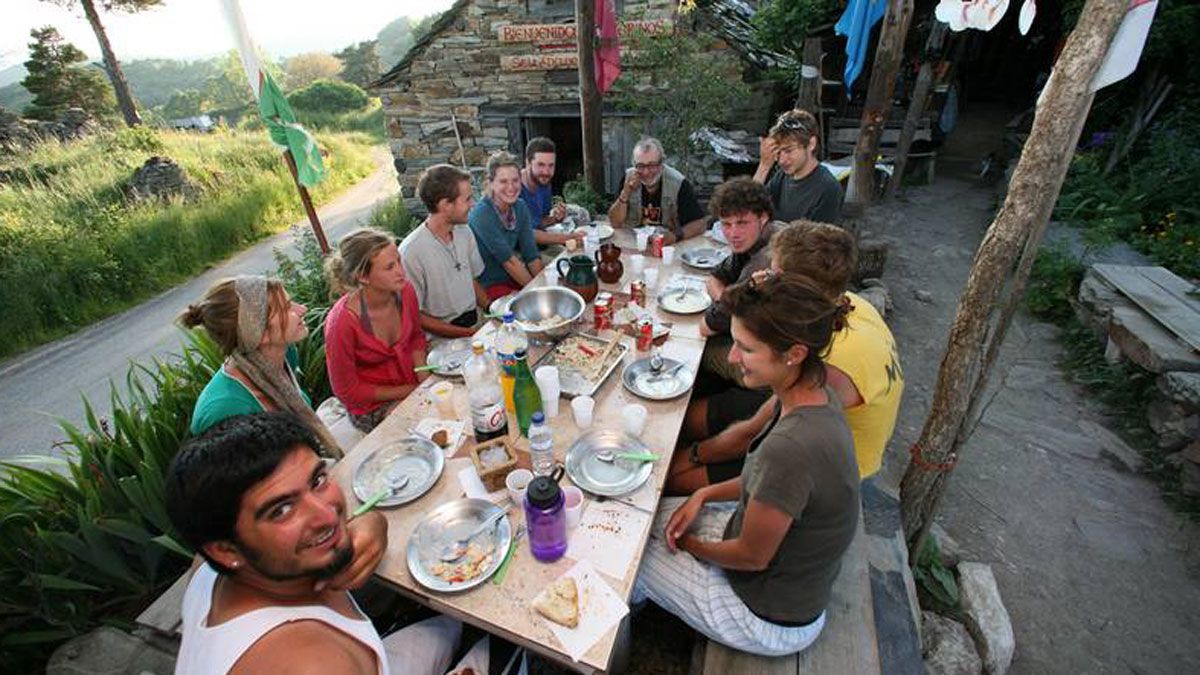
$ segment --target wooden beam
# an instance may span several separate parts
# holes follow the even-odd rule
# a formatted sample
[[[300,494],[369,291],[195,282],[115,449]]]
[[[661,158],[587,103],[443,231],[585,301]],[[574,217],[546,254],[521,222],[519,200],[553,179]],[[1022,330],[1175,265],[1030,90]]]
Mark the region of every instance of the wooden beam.
[[[821,37],[809,36],[804,40],[801,73],[796,103],[795,107],[818,115],[820,106],[822,84],[821,69],[821,64],[823,56]]]
[[[876,192],[874,166],[878,153],[880,137],[890,113],[896,78],[902,59],[905,39],[912,14],[913,0],[888,0],[888,7],[882,23],[854,156],[854,168],[850,178],[846,200],[851,203],[868,204],[874,201]]]
[[[603,173],[602,121],[601,98],[595,80],[594,50],[596,29],[595,24],[595,3],[599,0],[576,0],[575,14],[579,37],[577,41],[580,96],[580,108],[584,177],[588,185],[599,194],[604,194]]]
[[[1073,32],[1069,36],[1040,98],[1033,125],[1012,178],[1006,199],[980,245],[950,330],[947,348],[942,360],[930,412],[901,483],[901,512],[912,561],[922,544],[968,433],[967,420],[980,399],[994,358],[1025,287],[1036,251],[1058,196],[1092,100],[1091,84],[1128,6],[1128,0],[1087,0]],[[1004,288],[1010,291],[998,320],[992,321]],[[1018,269],[1007,284],[1015,265]]]
[[[925,47],[921,65],[897,145],[894,169],[886,190],[885,199],[890,199],[895,195],[902,181],[909,153],[918,124],[925,112],[926,102],[932,86],[933,63],[940,50],[948,25],[934,19]]]

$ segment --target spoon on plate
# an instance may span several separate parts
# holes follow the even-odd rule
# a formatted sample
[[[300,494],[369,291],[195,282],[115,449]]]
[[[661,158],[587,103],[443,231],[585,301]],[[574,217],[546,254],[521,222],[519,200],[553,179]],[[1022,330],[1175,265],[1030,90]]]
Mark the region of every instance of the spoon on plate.
[[[369,498],[352,512],[351,518],[357,517],[372,509],[381,501],[397,493],[407,486],[410,480],[409,476],[398,472],[397,465],[392,463],[385,474],[385,481],[387,485]]]
[[[494,526],[497,521],[507,513],[506,509],[501,509],[486,518],[474,529],[465,536],[456,540],[451,544],[444,546],[439,554],[439,559],[444,562],[453,562],[462,558],[467,552],[469,542],[477,536]]]
[[[631,453],[623,452],[615,453],[607,448],[596,451],[595,456],[599,461],[610,464],[615,462],[617,459],[621,459],[637,461],[656,461],[660,458],[655,454],[646,452],[638,453]]]

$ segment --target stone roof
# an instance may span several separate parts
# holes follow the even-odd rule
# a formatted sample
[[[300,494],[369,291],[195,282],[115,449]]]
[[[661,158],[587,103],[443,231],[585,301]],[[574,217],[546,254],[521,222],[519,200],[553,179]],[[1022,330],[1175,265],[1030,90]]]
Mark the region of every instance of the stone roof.
[[[697,13],[700,25],[722,39],[744,60],[756,67],[764,69],[778,67],[794,69],[797,65],[791,57],[756,46],[753,39],[753,28],[751,20],[756,10],[744,0],[698,0]],[[401,60],[387,72],[368,85],[369,90],[388,86],[407,71],[412,64],[441,33],[455,22],[472,0],[457,0],[454,4],[439,16],[422,37],[418,39]]]

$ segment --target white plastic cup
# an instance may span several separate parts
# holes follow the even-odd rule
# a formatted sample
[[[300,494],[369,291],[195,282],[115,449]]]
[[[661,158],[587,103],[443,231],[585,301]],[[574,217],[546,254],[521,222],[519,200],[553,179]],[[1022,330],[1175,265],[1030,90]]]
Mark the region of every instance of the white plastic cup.
[[[438,383],[431,388],[431,395],[437,412],[445,419],[454,419],[456,416],[453,393],[454,393],[454,386],[449,382],[444,381]]]
[[[580,488],[573,486],[567,486],[562,488],[564,499],[564,507],[566,518],[566,522],[568,529],[575,529],[579,524],[583,508],[584,496]]]
[[[645,267],[645,256],[641,254],[633,254],[630,259],[630,272],[635,277],[641,276]]]
[[[647,248],[650,232],[646,230],[639,230],[635,232],[636,242],[636,247],[638,251],[643,251]]]
[[[623,408],[621,414],[624,430],[631,435],[636,437],[640,437],[645,428],[648,412],[646,408],[639,404],[629,404]]]
[[[672,264],[673,258],[675,251],[675,246],[664,246],[662,250],[662,260],[664,265],[668,265]]]
[[[534,477],[533,473],[527,469],[519,468],[513,470],[506,476],[505,481],[506,488],[510,498],[516,506],[521,507],[524,502],[525,493],[528,486]]]
[[[647,268],[642,272],[643,280],[645,281],[647,288],[651,290],[657,287],[659,272],[658,268]]]
[[[556,366],[540,366],[535,373],[535,380],[542,400],[543,412],[547,418],[556,417],[559,411],[559,398],[561,394],[560,374]]]
[[[576,424],[579,428],[583,429],[591,427],[595,402],[593,398],[589,396],[578,396],[571,400],[572,413]]]

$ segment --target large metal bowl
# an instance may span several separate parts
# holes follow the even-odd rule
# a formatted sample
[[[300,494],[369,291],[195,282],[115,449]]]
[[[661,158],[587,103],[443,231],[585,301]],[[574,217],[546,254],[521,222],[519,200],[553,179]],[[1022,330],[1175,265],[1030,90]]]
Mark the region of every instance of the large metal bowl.
[[[556,285],[524,289],[510,303],[508,311],[514,313],[518,324],[531,339],[541,341],[558,340],[570,333],[574,323],[583,313],[587,304],[577,292]],[[530,322],[538,322],[555,316],[561,317],[562,321],[551,325],[540,327],[532,327]]]

